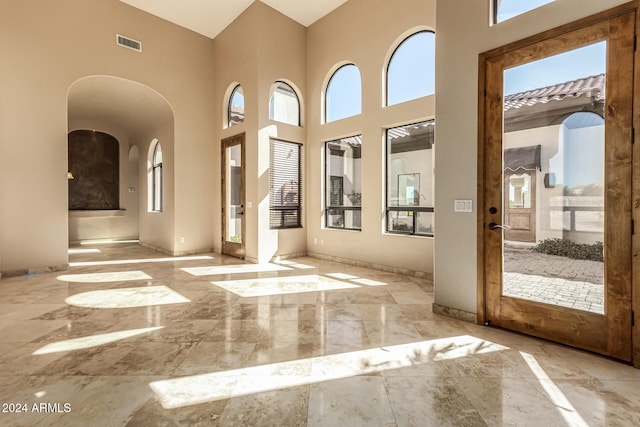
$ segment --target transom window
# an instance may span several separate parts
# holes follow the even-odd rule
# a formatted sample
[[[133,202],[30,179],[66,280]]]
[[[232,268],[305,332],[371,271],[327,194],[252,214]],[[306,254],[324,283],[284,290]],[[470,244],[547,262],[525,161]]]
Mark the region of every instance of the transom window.
[[[361,113],[361,107],[362,89],[360,73],[358,67],[353,64],[347,64],[339,68],[334,73],[328,83],[326,91],[325,108],[325,118],[327,123],[337,120],[357,115]]]
[[[388,106],[430,95],[435,94],[435,33],[428,31],[421,31],[406,38],[396,49],[390,58],[387,70],[387,102]]]
[[[359,135],[326,142],[325,147],[325,158],[326,194],[325,203],[326,227],[353,230],[361,230],[361,204],[362,195],[361,170],[362,166],[361,157],[361,147],[362,137]]]
[[[545,5],[554,1],[555,0],[492,0],[493,2],[492,8],[493,12],[493,23],[499,23],[509,19]]]
[[[294,89],[288,84],[281,81],[276,81],[273,87],[269,105],[269,118],[272,120],[296,126],[300,126],[300,106],[299,99]]]
[[[270,160],[269,177],[270,229],[296,228],[302,227],[301,217],[302,195],[302,144],[272,139],[270,139]]]
[[[387,199],[386,214],[387,232],[392,233],[428,236],[434,236],[434,166],[433,162],[434,130],[434,120],[391,128],[386,131],[386,151]]]
[[[245,116],[245,102],[244,97],[243,90],[241,85],[237,85],[233,90],[230,97],[228,107],[228,127],[244,122]]]

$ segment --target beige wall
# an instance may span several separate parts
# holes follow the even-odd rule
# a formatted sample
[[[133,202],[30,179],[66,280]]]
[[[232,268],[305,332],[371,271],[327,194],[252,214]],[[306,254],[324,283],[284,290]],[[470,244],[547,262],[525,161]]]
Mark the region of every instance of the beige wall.
[[[213,61],[211,40],[130,7],[116,0],[61,0],[53,2],[27,0],[18,2],[4,2],[0,18],[0,272],[67,264],[68,230],[67,197],[67,94],[72,83],[85,76],[100,75],[116,76],[142,83],[160,93],[170,104],[174,114],[175,217],[170,221],[176,228],[148,223],[150,234],[161,236],[163,248],[172,251],[189,251],[212,247],[212,221],[214,201],[211,192],[214,180],[211,164],[214,154]],[[115,45],[116,32],[143,41],[143,53],[139,54]],[[177,236],[185,236],[185,244],[177,244]],[[146,147],[140,146],[141,160]]]
[[[436,303],[474,313],[476,309],[476,214],[453,213],[453,199],[476,199],[477,65],[479,53],[624,2],[619,0],[592,2],[563,0],[489,28],[489,0],[351,0],[306,29],[258,1],[213,41],[114,0],[61,0],[54,2],[27,0],[4,5],[0,27],[0,272],[65,264],[67,260],[68,227],[66,166],[67,116],[67,91],[74,81],[92,75],[116,76],[144,84],[166,99],[173,113],[173,122],[153,126],[128,141],[140,151],[139,182],[140,237],[148,243],[176,254],[221,247],[220,172],[220,140],[244,131],[247,143],[247,258],[260,261],[303,251],[435,274]],[[385,234],[384,128],[434,118],[438,110],[435,158],[436,174],[436,239]],[[357,134],[362,134],[363,205],[361,233],[323,228],[324,180],[324,141]],[[383,108],[384,70],[391,53],[404,38],[416,31],[435,28],[437,2],[437,96],[431,96]],[[274,231],[268,229],[268,193],[269,139],[275,137],[304,144],[305,160],[304,229]],[[359,66],[363,87],[362,114],[322,125],[322,92],[334,69],[348,61]],[[149,145],[155,137],[162,141],[166,164],[165,211],[161,214],[147,212],[146,163]],[[267,117],[271,84],[281,78],[298,90],[302,105],[302,128],[274,122]],[[228,129],[224,124],[228,92],[237,83],[244,85],[246,122]],[[114,45],[116,32],[144,42],[142,55]]]
[[[623,3],[625,0],[603,0],[599,1],[565,0],[555,2],[492,27],[489,26],[489,0],[437,0],[436,107],[438,113],[436,135],[436,216],[437,246],[435,254],[435,303],[472,313],[476,313],[477,264],[476,260],[477,240],[476,230],[477,200],[477,107],[478,55],[483,52],[538,33]],[[453,212],[454,199],[474,199],[474,212],[470,214]],[[456,167],[443,167],[443,165],[456,165]]]
[[[432,274],[432,263],[434,239],[386,234],[384,230],[385,209],[384,128],[434,118],[435,96],[430,96],[389,107],[383,107],[383,82],[387,61],[399,43],[416,31],[435,28],[435,1],[413,0],[390,1],[380,0],[351,0],[309,27],[307,46],[308,93],[307,174],[307,233],[308,251],[315,254],[350,259],[383,266],[400,268]],[[324,142],[338,138],[362,134],[362,231],[346,231],[323,228],[324,186]],[[337,68],[347,62],[357,64],[362,78],[362,114],[322,125],[322,96],[328,80]]]
[[[220,150],[220,140],[244,132],[246,137],[246,206],[245,210],[246,226],[246,256],[247,260],[265,262],[275,257],[306,252],[306,238],[305,229],[269,230],[269,139],[276,138],[304,144],[306,136],[305,98],[306,84],[305,49],[306,31],[304,27],[262,3],[257,1],[251,6],[215,39],[216,73],[215,77],[217,117],[221,120],[216,122],[216,153]],[[277,80],[284,80],[297,90],[302,104],[302,128],[269,120],[269,103],[271,86]],[[245,99],[245,122],[228,128],[226,124],[227,103],[230,91],[238,83],[242,85]],[[213,218],[216,248],[221,246],[221,218],[219,208]],[[220,176],[220,160],[215,165],[215,175]],[[214,198],[220,201],[220,189],[218,185]]]

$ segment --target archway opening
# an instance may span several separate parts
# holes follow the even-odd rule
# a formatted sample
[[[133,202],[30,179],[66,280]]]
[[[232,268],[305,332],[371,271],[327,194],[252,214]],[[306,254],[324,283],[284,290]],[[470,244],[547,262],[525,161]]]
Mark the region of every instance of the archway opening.
[[[85,193],[73,195],[74,204],[69,211],[69,244],[93,240],[124,240],[139,239],[144,232],[147,219],[139,206],[145,206],[141,199],[146,200],[146,187],[142,181],[147,176],[140,171],[147,167],[144,159],[140,160],[139,152],[145,152],[150,142],[159,133],[163,134],[163,145],[173,146],[173,112],[167,100],[152,88],[137,82],[112,76],[97,75],[79,79],[70,86],[68,93],[68,134],[75,147],[86,155],[80,157],[75,156],[68,169],[69,187],[86,189]],[[90,203],[89,196],[93,197],[97,192],[92,193],[93,183],[90,173],[99,163],[103,173],[108,173],[117,182],[111,190],[113,203],[105,204]],[[102,145],[90,144],[92,135],[110,135],[117,143],[117,154],[104,152]],[[77,141],[77,135],[89,135],[81,141]],[[91,159],[92,167],[87,159]]]

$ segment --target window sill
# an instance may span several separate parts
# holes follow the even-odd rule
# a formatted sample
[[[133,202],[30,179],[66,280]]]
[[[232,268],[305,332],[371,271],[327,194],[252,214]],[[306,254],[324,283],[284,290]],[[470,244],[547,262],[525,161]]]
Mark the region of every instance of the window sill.
[[[358,233],[362,231],[361,229],[354,229],[335,227],[328,227],[326,226],[322,228],[325,230],[336,231],[349,232],[353,232]]]
[[[388,231],[383,233],[384,235],[391,236],[406,237],[424,239],[434,239],[435,235],[414,234],[397,232],[388,232]]]

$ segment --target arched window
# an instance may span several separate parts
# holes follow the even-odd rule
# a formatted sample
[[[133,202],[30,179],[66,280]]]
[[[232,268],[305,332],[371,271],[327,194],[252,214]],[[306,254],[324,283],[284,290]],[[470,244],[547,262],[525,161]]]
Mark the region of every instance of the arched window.
[[[161,146],[159,142],[156,142],[152,158],[152,211],[161,212],[163,208],[162,187],[163,189],[163,159]]]
[[[325,116],[326,122],[330,122],[344,118],[360,114],[362,93],[361,80],[359,69],[353,64],[348,64],[338,68],[329,81],[326,89],[325,110]]]
[[[435,94],[435,34],[430,31],[421,31],[406,38],[396,49],[391,57],[387,68],[386,105],[388,106],[430,95]]]
[[[243,90],[241,85],[237,85],[233,90],[229,99],[228,110],[228,127],[244,122],[245,114],[244,110],[245,106]]]
[[[276,121],[297,126],[300,126],[300,106],[299,99],[294,89],[287,83],[280,81],[276,81],[273,86],[269,104],[269,119]]]

